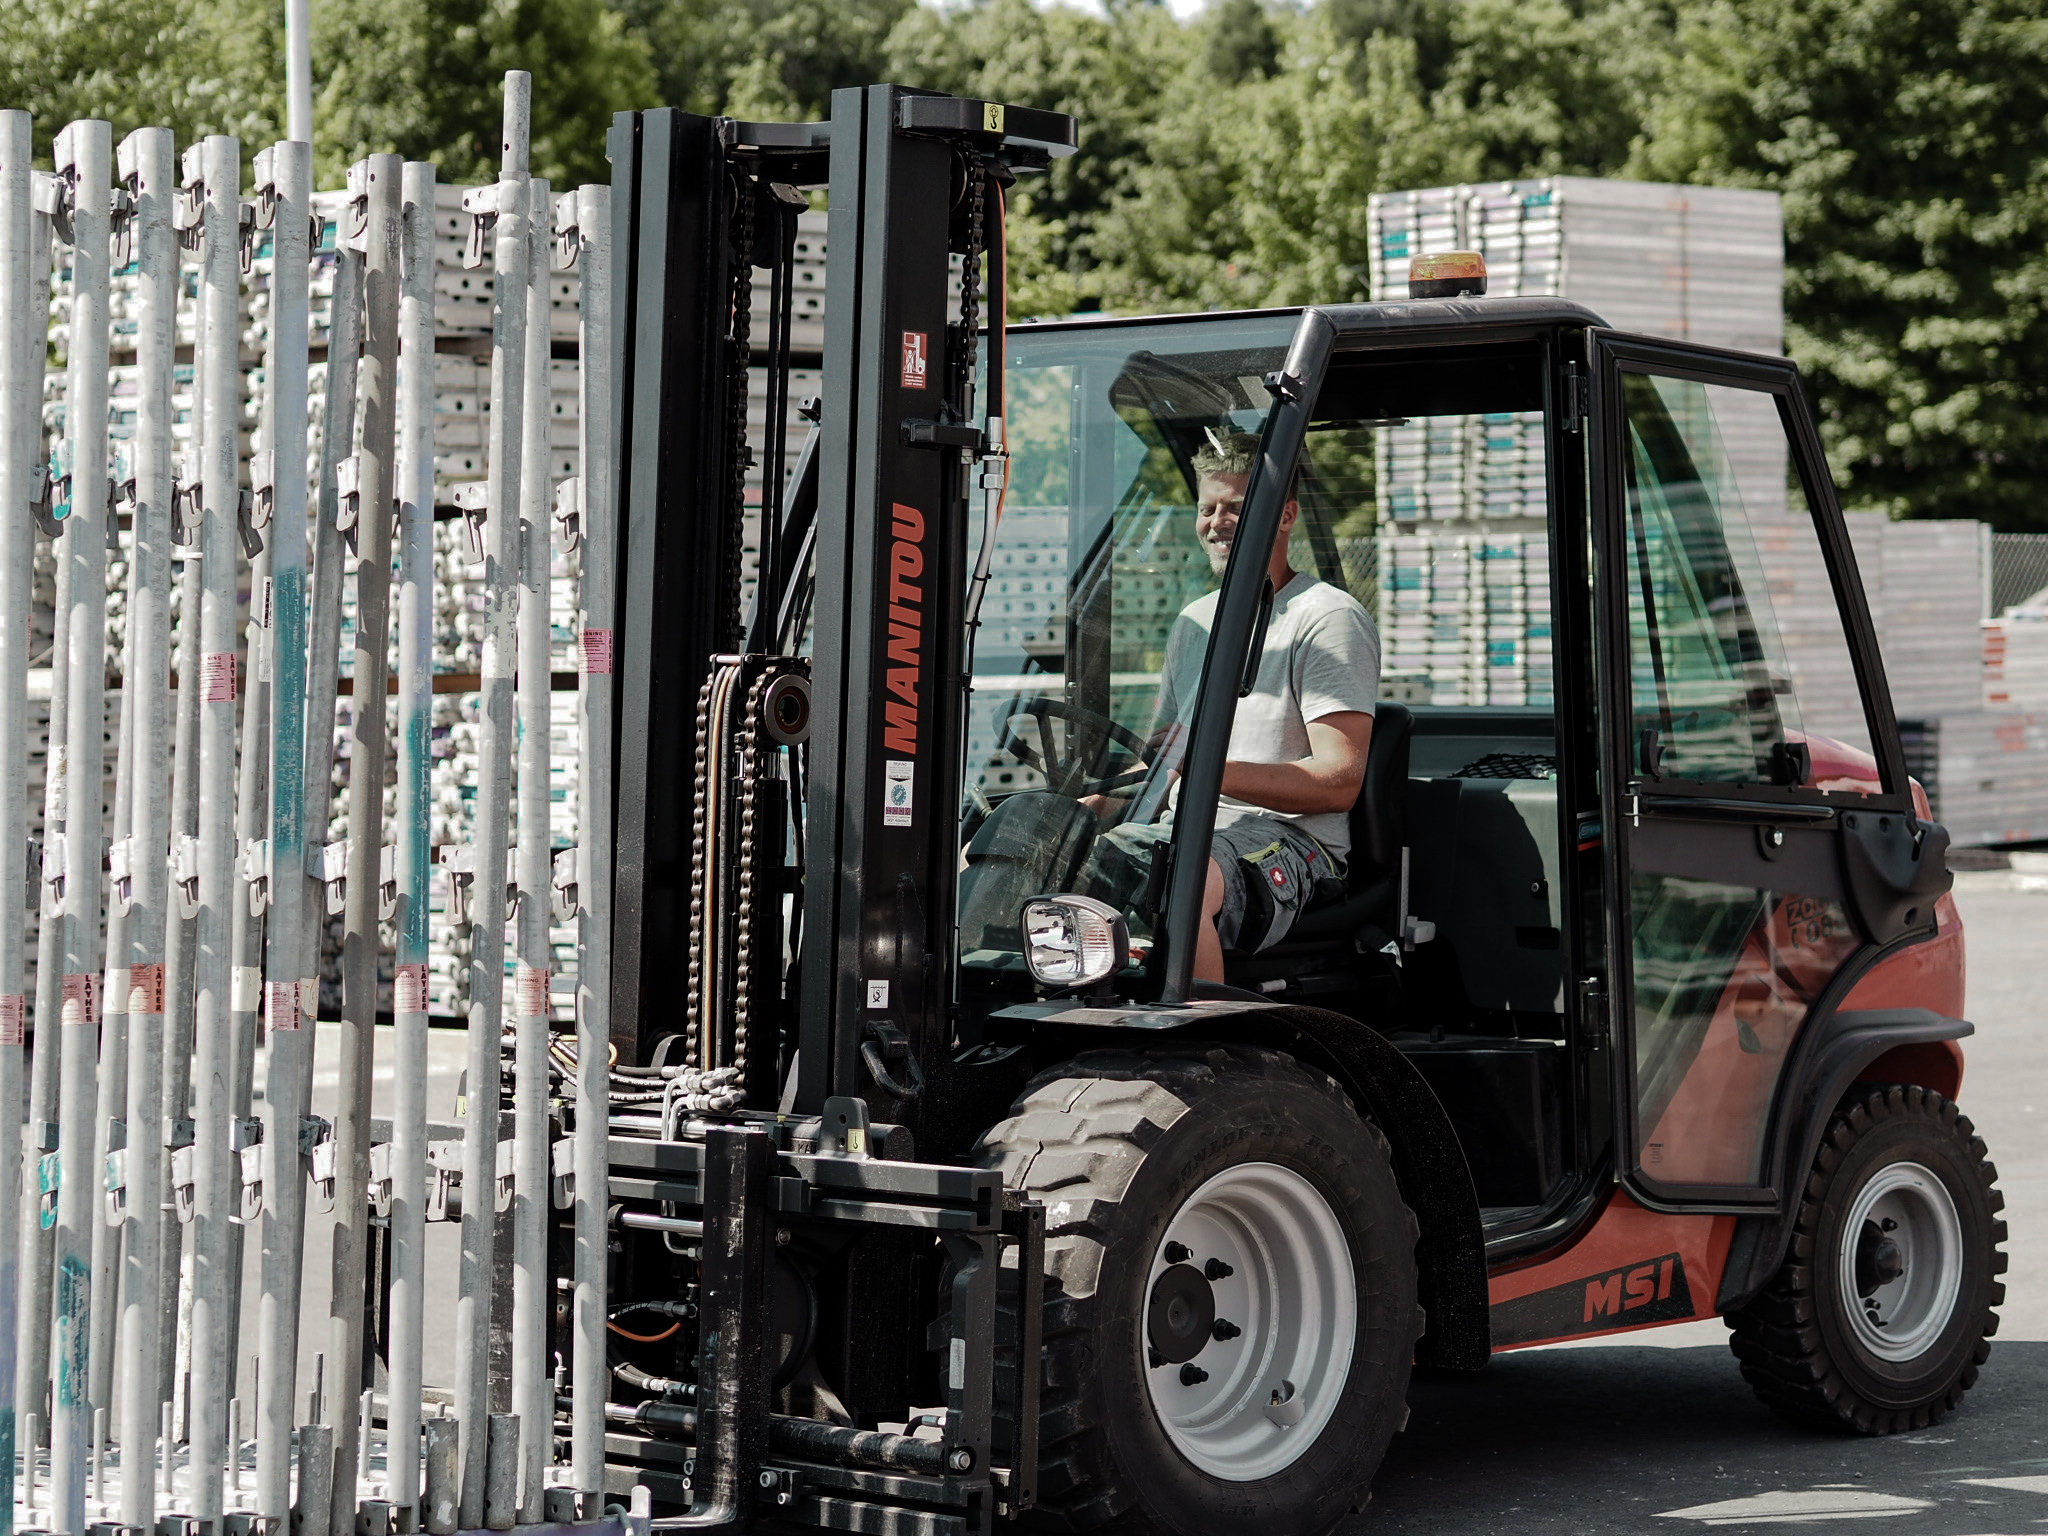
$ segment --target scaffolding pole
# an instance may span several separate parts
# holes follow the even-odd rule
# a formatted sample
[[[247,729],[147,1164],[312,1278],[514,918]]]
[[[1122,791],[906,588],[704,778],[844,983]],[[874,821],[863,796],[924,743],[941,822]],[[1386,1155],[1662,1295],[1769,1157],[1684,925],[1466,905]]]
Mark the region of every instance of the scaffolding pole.
[[[424,1192],[427,1175],[428,973],[433,609],[434,415],[434,260],[436,169],[431,163],[407,162],[403,170],[404,234],[403,285],[400,308],[398,431],[400,525],[398,627],[399,640],[396,948],[394,972],[395,1076],[392,1118],[390,1344],[386,1439],[387,1497],[400,1512],[401,1528],[419,1529],[421,1392],[423,1381],[425,1252]]]
[[[122,142],[120,168],[133,196],[138,275],[138,416],[131,468],[134,476],[127,650],[123,660],[123,690],[132,731],[128,890],[116,897],[126,907],[129,1040],[127,1183],[119,1344],[120,1441],[130,1464],[160,1423],[159,1337],[161,1330],[163,979],[167,870],[162,858],[169,818],[167,686],[169,631],[172,392],[179,255],[170,217],[177,190],[174,138],[168,129],[139,129]],[[121,1523],[151,1529],[157,1514],[151,1479],[128,1472],[122,1479]]]
[[[240,140],[216,134],[185,153],[187,198],[197,198],[201,261],[197,391],[202,418],[198,675],[179,681],[199,694],[197,848],[189,868],[198,890],[194,960],[195,1179],[189,1240],[193,1248],[189,1423],[192,1464],[191,1512],[203,1519],[219,1518],[225,1440],[224,1412],[238,1332],[228,1268],[230,1222],[238,1206],[239,1134],[232,1141],[231,922],[228,903],[235,899],[234,860],[237,558],[239,540]],[[281,1127],[272,1103],[261,1165],[267,1236],[269,1211],[285,1194],[272,1160],[272,1136],[288,1142],[290,1183],[297,1185],[296,1116]],[[285,1480],[288,1440],[258,1435],[259,1488],[275,1495]],[[282,1513],[282,1504],[261,1506],[266,1514]]]
[[[508,830],[511,814],[509,779],[514,736],[513,697],[522,416],[521,401],[527,333],[527,154],[531,117],[531,77],[524,71],[506,73],[501,174],[496,186],[471,195],[493,199],[495,220],[492,406],[486,499],[479,775],[473,831],[473,881],[466,1115],[462,1167],[461,1267],[457,1306],[457,1406],[461,1443],[459,1525],[471,1529],[484,1525],[489,1418],[489,1360],[495,1256],[496,1188]]]
[[[108,498],[109,200],[112,165],[111,126],[102,120],[73,122],[58,134],[53,156],[58,175],[67,182],[72,229],[73,304],[68,342],[65,438],[68,490],[62,555],[70,567],[69,603],[61,621],[69,628],[68,717],[72,727],[64,771],[66,824],[63,865],[62,950],[63,989],[59,1104],[60,1156],[54,1286],[51,1524],[61,1536],[84,1536],[86,1480],[91,1439],[90,1362],[91,1224],[98,1219],[95,1170],[89,1161],[98,1114],[95,1074],[98,1008],[105,668],[105,534]]]
[[[30,305],[32,124],[26,112],[0,111],[0,510],[0,672],[0,781],[18,787],[0,799],[0,868],[26,881],[27,844],[26,783],[28,752],[26,680],[32,600],[33,525],[25,513],[31,498],[31,471],[39,446],[32,413],[41,402],[28,394],[29,355],[20,330],[38,330]],[[18,1313],[21,1255],[35,1253],[32,1241],[7,1242],[20,1220],[23,1193],[22,1074],[26,1016],[24,989],[25,910],[12,904],[26,898],[19,887],[10,897],[0,885],[0,1536],[12,1536],[17,1418]],[[24,1455],[34,1457],[35,1446],[23,1445]]]
[[[355,1528],[361,1426],[351,1409],[362,1391],[362,1337],[369,1223],[365,1195],[369,1180],[371,1095],[377,1003],[384,781],[388,750],[386,731],[390,580],[402,248],[402,161],[397,155],[371,155],[350,169],[351,180],[366,194],[364,344],[358,380],[363,432],[358,452],[356,615],[351,680],[345,935],[343,943],[343,1001],[334,1162],[341,1195],[336,1202],[326,1358],[332,1399],[335,1403],[331,1531],[341,1536]]]
[[[527,346],[525,360],[518,536],[517,651],[517,963],[513,1009],[515,1036],[512,1407],[520,1425],[517,1507],[519,1524],[542,1521],[546,1472],[553,1448],[554,1394],[547,1367],[547,1222],[550,1209],[548,1075],[550,992],[552,974],[549,757],[551,744],[550,601],[550,327],[552,223],[549,182],[534,177],[528,192]]]
[[[581,542],[580,672],[578,694],[579,843],[575,884],[579,908],[574,1195],[574,1252],[572,1310],[572,1475],[580,1518],[595,1518],[603,1502],[606,1369],[604,1338],[608,1259],[605,1208],[607,1200],[611,874],[612,625],[615,558],[610,457],[615,430],[613,285],[610,187],[591,184],[573,197],[569,251],[581,267],[580,480],[575,496]]]

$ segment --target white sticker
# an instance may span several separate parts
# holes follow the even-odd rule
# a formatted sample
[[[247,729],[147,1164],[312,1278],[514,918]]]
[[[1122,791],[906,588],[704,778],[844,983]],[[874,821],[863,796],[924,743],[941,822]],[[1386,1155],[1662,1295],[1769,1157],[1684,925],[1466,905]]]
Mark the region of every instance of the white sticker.
[[[259,967],[235,967],[232,972],[230,1006],[233,1013],[255,1013],[262,1007],[262,973]]]
[[[889,1005],[890,984],[889,980],[870,980],[866,983],[867,993],[867,1008],[872,1009],[887,1009]]]
[[[890,758],[885,760],[883,824],[888,827],[909,827],[913,825],[913,776],[915,764],[911,759]]]

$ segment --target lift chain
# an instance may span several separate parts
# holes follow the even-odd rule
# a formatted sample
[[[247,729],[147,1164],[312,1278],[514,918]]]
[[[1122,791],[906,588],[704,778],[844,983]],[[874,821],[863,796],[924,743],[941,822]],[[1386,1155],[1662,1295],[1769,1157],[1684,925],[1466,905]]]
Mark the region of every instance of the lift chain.
[[[806,670],[799,660],[779,658],[763,664],[748,693],[738,747],[736,768],[741,800],[738,836],[737,940],[734,985],[734,1044],[732,1061],[744,1089],[747,1075],[755,962],[753,927],[758,873],[772,860],[779,863],[781,851],[761,847],[757,819],[758,786],[765,780],[768,764],[763,753],[772,754],[778,749],[772,738],[764,742],[769,690],[780,677],[803,674]]]
[[[977,156],[967,151],[968,238],[962,269],[960,334],[953,394],[964,418],[973,417],[972,393],[978,358],[980,294],[980,264],[985,242],[985,197],[988,178]]]
[[[700,689],[695,725],[692,838],[692,868],[689,940],[688,1001],[685,1032],[685,1066],[693,1070],[707,1064],[700,1060],[699,1044],[703,1027],[700,1005],[706,936],[705,884],[706,834],[711,765],[711,705],[721,669],[714,667]]]
[[[729,518],[720,593],[719,632],[723,648],[736,648],[743,643],[740,630],[741,553],[745,540],[747,471],[753,465],[748,439],[749,368],[751,359],[751,321],[756,202],[760,184],[741,173],[734,178],[730,331],[728,348]],[[772,444],[766,452],[779,461],[779,450]]]

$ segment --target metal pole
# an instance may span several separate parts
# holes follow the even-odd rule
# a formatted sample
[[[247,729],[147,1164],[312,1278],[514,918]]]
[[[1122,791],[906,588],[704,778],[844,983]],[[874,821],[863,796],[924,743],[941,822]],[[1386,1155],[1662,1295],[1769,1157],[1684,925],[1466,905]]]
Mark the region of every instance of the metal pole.
[[[129,1043],[126,909],[111,881],[108,885],[102,958],[100,1053],[98,1081],[99,1112],[94,1131],[94,1168],[96,1177],[109,1166],[109,1156],[119,1149],[125,1158]],[[118,1301],[123,1225],[110,1219],[95,1222],[92,1243],[92,1324],[90,1398],[95,1408],[111,1412],[119,1309]],[[116,736],[113,811],[109,848],[125,851],[133,789],[133,703],[130,689],[121,688]],[[126,666],[126,622],[116,647]],[[115,526],[114,504],[108,502],[105,527]]]
[[[546,1470],[553,1448],[554,1392],[547,1366],[547,1323],[551,1302],[547,1269],[547,1223],[550,1207],[548,1081],[551,904],[549,758],[551,745],[549,388],[552,219],[549,182],[538,177],[529,181],[527,319],[519,511],[517,731],[517,968],[514,994],[515,1060],[512,1406],[520,1425],[516,1504],[521,1525],[542,1521]]]
[[[313,133],[310,22],[310,0],[286,0],[285,15],[287,46],[287,135],[289,140],[306,144],[310,150]]]
[[[228,905],[237,895],[233,874],[238,516],[240,141],[232,136],[210,136],[184,156],[185,183],[201,197],[200,360],[202,509],[200,535],[199,653],[196,674],[179,680],[199,693],[197,910],[193,974],[195,989],[195,1211],[187,1237],[194,1251],[188,1430],[194,1465],[191,1512],[203,1519],[219,1518],[225,1408],[238,1332],[227,1268],[230,1218],[237,1207],[237,1155],[232,1151],[231,922]],[[273,1434],[259,1441],[259,1465],[280,1482],[289,1439]],[[266,1132],[288,1141],[290,1184],[297,1189],[296,1116],[279,1126],[274,1107]],[[263,1167],[265,1208],[283,1196],[266,1148]]]
[[[42,330],[30,305],[32,123],[27,112],[0,111],[0,322],[6,322],[0,345],[0,510],[0,640],[0,781],[15,788],[0,797],[0,871],[14,871],[0,886],[0,1536],[12,1536],[17,1413],[16,1385],[19,1255],[36,1251],[31,1241],[11,1245],[5,1237],[17,1229],[22,1190],[22,1061],[25,1036],[24,958],[25,913],[12,903],[26,899],[23,887],[6,894],[15,879],[26,881],[27,819],[23,787],[27,775],[26,681],[32,596],[33,526],[23,511],[30,498],[30,470],[39,445],[33,413],[41,402],[29,394],[28,356],[21,330]],[[25,1457],[34,1458],[34,1444],[22,1445]]]
[[[579,789],[578,870],[579,925],[574,1205],[572,1473],[574,1488],[590,1506],[602,1505],[607,1372],[604,1343],[609,1251],[604,1216],[607,1197],[612,800],[612,617],[614,609],[614,324],[610,186],[589,185],[575,195],[581,271],[580,401],[582,662],[578,693]],[[579,1518],[594,1518],[598,1507],[578,1508]]]
[[[419,1456],[425,1273],[424,1191],[426,1176],[428,1041],[427,995],[433,615],[435,166],[409,161],[403,168],[404,244],[398,387],[400,537],[398,624],[399,647],[396,955],[394,973],[395,1068],[392,1145],[390,1344],[387,1398],[387,1497],[398,1510],[418,1510],[421,1487]],[[399,1521],[417,1531],[419,1521]]]
[[[303,960],[304,845],[305,641],[304,579],[307,560],[305,450],[307,431],[311,152],[302,141],[276,143],[257,160],[257,194],[269,205],[273,247],[271,335],[266,368],[275,474],[269,537],[271,594],[269,643],[271,727],[265,789],[270,904],[265,953],[269,1000],[269,1059],[265,1095],[282,1094],[289,1110],[303,1114],[304,1063],[313,1051],[313,1031],[304,1027],[312,1011],[300,976]],[[275,1187],[266,1176],[264,1268],[264,1358],[282,1361],[281,1380],[264,1386],[262,1402],[281,1399],[281,1418],[288,1434],[294,1387],[292,1367],[297,1347],[297,1294],[303,1243],[304,1184],[298,1175],[296,1140],[271,1155],[291,1158]],[[244,741],[245,756],[262,756],[257,739]]]
[[[361,1362],[368,1226],[369,1130],[377,997],[389,632],[389,599],[401,258],[402,162],[397,155],[371,155],[350,171],[369,198],[365,242],[365,341],[358,382],[363,416],[357,475],[361,501],[357,520],[356,621],[351,676],[346,922],[343,952],[343,1009],[335,1131],[338,1196],[333,1231],[332,1296],[327,1338],[334,1401],[353,1405],[362,1391]],[[336,1416],[331,1531],[343,1534],[355,1528],[359,1427],[345,1409]]]
[[[521,401],[527,333],[527,149],[530,131],[531,79],[524,71],[508,71],[505,82],[503,156],[497,190],[492,411],[488,470],[479,781],[473,830],[474,870],[461,1236],[456,1399],[462,1446],[460,1527],[483,1525],[489,1435],[488,1362],[495,1260],[495,1190],[501,1045],[507,834],[511,810],[509,781],[513,743],[514,606],[517,601],[517,525],[523,427]]]
[[[179,615],[176,627],[174,752],[168,835],[169,866],[178,863],[176,849],[198,834],[200,613],[203,570],[196,548],[172,557],[179,591]],[[164,1101],[167,1117],[188,1117],[192,1112],[196,1000],[192,983],[196,956],[196,919],[187,915],[184,895],[173,891],[166,902],[167,931],[165,981]],[[187,1224],[182,1220],[166,1230],[162,1250],[162,1296],[178,1298],[178,1329],[165,1329],[160,1348],[161,1392],[166,1399],[181,1399],[180,1343],[189,1357],[192,1280]],[[204,377],[203,350],[200,346],[194,377]],[[191,1434],[189,1404],[185,1404],[186,1435]],[[166,1173],[170,1172],[171,1154],[167,1148]]]
[[[132,466],[135,477],[127,647],[123,671],[124,707],[131,717],[134,745],[127,767],[133,782],[129,814],[130,886],[127,898],[129,1052],[127,1190],[119,1348],[121,1443],[129,1462],[156,1426],[160,1402],[159,1343],[161,1328],[163,973],[167,870],[162,858],[169,818],[166,759],[169,626],[172,385],[179,255],[170,215],[177,191],[173,134],[153,127],[136,131],[122,144],[121,169],[132,180],[139,271],[138,422]],[[128,1470],[122,1479],[122,1524],[153,1528],[156,1511],[148,1480]]]
[[[59,1087],[62,962],[59,905],[47,874],[61,869],[68,688],[68,628],[63,619],[69,608],[70,572],[60,544],[55,547],[55,583],[48,729],[46,734],[42,880],[36,898],[40,908],[35,1009],[37,1047],[32,1055],[29,1114],[36,1162],[24,1170],[21,1252],[26,1271],[21,1302],[20,1355],[17,1368],[16,1409],[19,1423],[42,1426],[38,1432],[24,1432],[28,1450],[47,1442],[55,1232],[43,1222],[41,1191],[42,1155],[55,1155]],[[53,233],[51,214],[45,209],[32,212],[30,226],[30,316],[47,316]],[[39,453],[43,442],[40,407],[48,351],[46,324],[31,323],[23,340],[34,407],[30,430],[32,445]],[[56,179],[37,173],[33,184],[54,193]]]
[[[69,342],[66,423],[70,493],[62,556],[71,567],[70,603],[62,621],[69,627],[68,718],[73,727],[66,763],[66,825],[62,927],[63,990],[59,1108],[62,1143],[55,1260],[54,1395],[52,1422],[52,1526],[64,1536],[83,1536],[90,1430],[89,1380],[91,1223],[98,1217],[95,1172],[87,1157],[97,1116],[94,1059],[98,1017],[105,645],[104,531],[107,502],[107,409],[109,330],[109,195],[112,165],[111,125],[90,119],[62,129],[53,151],[57,172],[70,181],[74,288]]]

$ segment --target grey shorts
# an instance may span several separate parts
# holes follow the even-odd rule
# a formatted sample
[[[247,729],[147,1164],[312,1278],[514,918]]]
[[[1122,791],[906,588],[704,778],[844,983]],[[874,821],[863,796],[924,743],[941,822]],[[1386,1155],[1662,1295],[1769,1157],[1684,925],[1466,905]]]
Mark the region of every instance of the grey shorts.
[[[1210,855],[1223,874],[1224,900],[1216,922],[1222,947],[1254,953],[1282,941],[1311,899],[1320,879],[1341,878],[1342,871],[1314,839],[1282,817],[1250,816],[1215,830]],[[1083,866],[1078,891],[1129,909],[1141,899],[1156,855],[1172,837],[1171,822],[1117,825],[1098,836]]]

